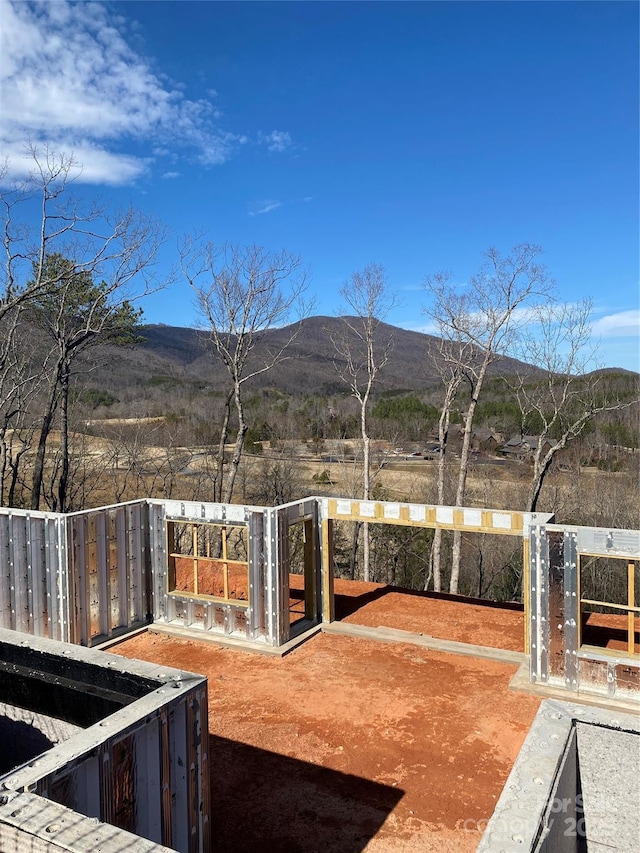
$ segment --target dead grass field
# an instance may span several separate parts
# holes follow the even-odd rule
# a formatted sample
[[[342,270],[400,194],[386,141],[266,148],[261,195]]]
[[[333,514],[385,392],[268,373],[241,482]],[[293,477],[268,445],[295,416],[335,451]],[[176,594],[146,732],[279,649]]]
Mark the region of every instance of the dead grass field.
[[[211,492],[210,470],[212,463],[205,447],[160,446],[135,442],[127,449],[115,439],[77,434],[71,440],[82,452],[82,467],[89,486],[87,491],[93,507],[143,497],[177,497],[190,500],[209,500]],[[540,510],[554,510],[560,519],[583,524],[602,524],[633,528],[640,527],[640,511],[637,505],[637,481],[631,472],[615,473],[587,467],[572,471],[551,471]],[[269,480],[268,469],[276,463],[293,467],[296,496],[319,494],[347,497],[359,495],[361,488],[361,466],[353,461],[329,463],[313,456],[312,448],[301,442],[290,442],[283,453],[272,451],[265,442],[265,454],[261,456],[243,455],[233,501],[240,503],[262,503],[255,495],[255,483]],[[466,505],[524,510],[531,469],[528,464],[502,460],[474,461],[469,469]],[[429,503],[436,499],[437,461],[418,458],[410,461],[390,458],[386,466],[375,475],[374,483],[385,499]],[[60,435],[54,430],[49,439],[49,453],[54,455]],[[139,425],[152,431],[157,418],[143,419]],[[326,470],[331,483],[319,483],[318,479]],[[233,445],[227,445],[227,452],[232,453]]]

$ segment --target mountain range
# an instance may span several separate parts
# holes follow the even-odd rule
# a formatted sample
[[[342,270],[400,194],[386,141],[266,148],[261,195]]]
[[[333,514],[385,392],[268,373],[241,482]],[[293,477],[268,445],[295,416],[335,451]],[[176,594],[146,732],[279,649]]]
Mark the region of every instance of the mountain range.
[[[102,387],[116,392],[127,386],[152,384],[193,385],[220,391],[228,385],[226,370],[216,355],[209,335],[206,331],[160,324],[150,324],[139,327],[140,343],[130,348],[107,348],[107,363],[96,367],[96,377]],[[297,325],[267,330],[258,335],[248,368],[255,369],[265,364],[271,352],[278,351],[297,332],[286,350],[286,356],[272,368],[251,380],[253,388],[270,387],[292,394],[332,394],[346,391],[347,387],[340,377],[339,370],[344,361],[337,354],[333,341],[346,336],[355,352],[356,342],[343,318],[319,316],[304,319]],[[417,391],[440,381],[437,369],[440,341],[437,337],[380,323],[376,330],[375,343],[378,352],[382,353],[390,340],[392,345],[387,363],[376,380],[376,391],[398,390]],[[490,367],[490,375],[507,375],[519,372],[535,374],[538,369],[506,355],[498,358]],[[347,318],[356,324],[357,318]]]

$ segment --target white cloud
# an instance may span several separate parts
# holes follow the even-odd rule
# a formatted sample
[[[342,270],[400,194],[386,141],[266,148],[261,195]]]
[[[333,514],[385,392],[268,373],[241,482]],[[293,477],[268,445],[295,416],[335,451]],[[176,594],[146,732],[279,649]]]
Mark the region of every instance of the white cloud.
[[[74,155],[82,165],[81,182],[127,184],[147,170],[150,159],[123,152],[123,146],[132,141],[149,144],[150,148],[175,150],[179,145],[206,166],[225,162],[237,137],[220,131],[212,124],[216,111],[208,100],[187,100],[176,84],[167,83],[154,72],[149,62],[130,48],[123,34],[125,22],[99,2],[74,3],[63,0],[30,3],[0,0],[0,81],[2,101],[2,122],[0,126],[0,150],[11,159],[10,167],[14,177],[25,176],[28,164],[24,157],[25,142]]]
[[[282,202],[275,200],[266,200],[264,201],[256,202],[249,204],[249,215],[254,216],[268,213],[274,211],[282,206]]]
[[[616,337],[640,337],[640,308],[635,308],[630,310],[614,313],[600,318],[592,324],[592,331],[594,335],[607,338]]]
[[[180,177],[181,173],[177,171],[166,171],[162,176],[163,179],[175,179],[179,177]]]
[[[287,132],[274,130],[269,133],[267,133],[260,131],[258,135],[258,143],[267,145],[268,150],[274,152],[281,152],[292,146],[292,140],[291,135]]]

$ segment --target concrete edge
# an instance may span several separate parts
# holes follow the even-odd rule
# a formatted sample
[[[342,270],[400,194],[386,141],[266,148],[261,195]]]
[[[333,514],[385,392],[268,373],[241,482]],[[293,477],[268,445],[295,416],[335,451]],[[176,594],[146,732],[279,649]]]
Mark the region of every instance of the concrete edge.
[[[179,639],[184,639],[212,644],[225,648],[273,657],[281,658],[288,654],[320,632],[322,627],[318,624],[312,627],[280,646],[271,646],[261,643],[255,643],[239,638],[221,635],[160,623],[155,623],[147,627],[150,633],[170,636]]]
[[[89,648],[100,651],[107,651],[111,648],[149,631],[150,625],[145,625],[136,629],[111,638],[101,643],[92,646]]]
[[[0,797],[0,836],[3,842],[3,849],[39,853],[58,851],[75,851],[98,850],[102,853],[121,853],[125,850],[135,850],[141,853],[172,853],[169,848],[92,817],[86,817],[62,805],[30,792],[5,792]]]
[[[350,623],[338,622],[322,623],[322,631],[327,633],[354,637],[382,642],[397,643],[407,643],[426,648],[436,651],[492,660],[508,664],[523,665],[529,660],[524,653],[436,638],[432,636],[379,626],[377,628]]]
[[[602,693],[582,690],[576,691],[570,691],[564,687],[541,682],[531,683],[529,675],[529,663],[523,662],[509,683],[509,689],[514,691],[527,693],[538,696],[544,699],[554,699],[568,703],[575,703],[605,710],[613,713],[618,712],[640,716],[640,702],[628,701],[617,697],[613,699]]]
[[[574,702],[546,699],[541,705],[534,719],[477,849],[478,853],[512,853],[535,850],[544,827],[543,823],[550,804],[552,812],[562,812],[552,803],[557,777],[576,723],[583,723],[615,729],[640,733],[640,721],[637,717],[622,713],[616,708],[614,712],[602,708],[590,707]]]

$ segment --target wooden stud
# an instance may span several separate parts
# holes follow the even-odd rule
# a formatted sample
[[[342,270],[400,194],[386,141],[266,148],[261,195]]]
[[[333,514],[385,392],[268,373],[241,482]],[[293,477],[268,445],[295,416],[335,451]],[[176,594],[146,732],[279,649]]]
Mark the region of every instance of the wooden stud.
[[[223,591],[225,600],[229,600],[228,583],[228,574],[229,566],[227,558],[227,527],[222,527],[222,549],[223,571]]]
[[[334,583],[333,572],[333,522],[330,518],[322,521],[322,564],[321,568],[323,596],[323,622],[333,622],[335,618]]]
[[[628,652],[634,655],[635,647],[635,584],[635,561],[628,561],[628,604],[629,608],[628,617]],[[640,614],[640,607],[638,611]]]

